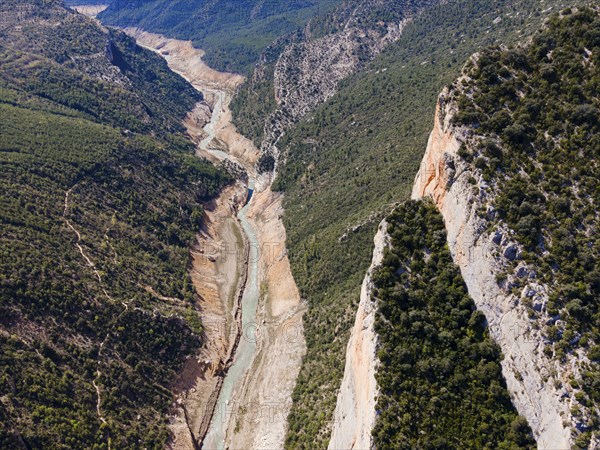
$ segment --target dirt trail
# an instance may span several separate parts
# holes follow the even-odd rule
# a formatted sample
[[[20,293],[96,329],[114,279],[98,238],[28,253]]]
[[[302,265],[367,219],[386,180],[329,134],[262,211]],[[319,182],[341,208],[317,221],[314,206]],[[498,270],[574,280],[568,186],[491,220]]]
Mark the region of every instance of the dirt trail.
[[[206,330],[206,342],[199,356],[189,360],[176,385],[180,393],[178,412],[174,415],[172,428],[175,438],[171,448],[188,449],[202,446],[195,438],[203,436],[211,408],[215,409],[215,420],[225,419],[226,439],[218,447],[266,449],[282,448],[293,389],[305,351],[302,318],[305,308],[293,279],[285,247],[286,234],[282,221],[282,196],[271,191],[269,178],[257,177],[255,193],[247,213],[248,221],[255,231],[258,242],[258,275],[260,290],[256,319],[256,347],[251,367],[241,382],[235,384],[231,401],[221,405],[215,404],[223,378],[219,376],[230,351],[235,330],[235,299],[239,297],[240,281],[246,268],[244,264],[244,234],[235,215],[247,195],[241,183],[225,191],[207,213],[206,227],[199,237],[200,249],[193,252],[193,279],[201,299],[201,313]],[[136,29],[127,29],[128,34],[134,36],[140,44],[163,55],[172,69],[183,76],[205,94],[205,102],[199,103],[186,120],[188,132],[199,145],[199,155],[217,163],[224,156],[240,164],[254,178],[254,167],[260,153],[252,142],[237,132],[231,121],[230,100],[243,77],[233,74],[220,73],[206,66],[201,59],[203,52],[193,48],[190,42],[174,40]],[[207,247],[220,250],[215,254],[201,249]],[[205,138],[212,138],[209,146]]]
[[[81,245],[82,238],[79,232],[72,224],[68,218],[69,203],[69,199],[71,194],[73,190],[76,186],[74,186],[65,192],[64,206],[63,217],[67,225],[75,234],[77,238],[76,246],[81,255],[85,260],[87,264],[94,273],[100,284],[102,285],[102,278],[94,263],[86,253]]]
[[[78,185],[76,184],[65,192],[63,215],[63,219],[70,230],[76,235],[77,239],[75,243],[76,247],[88,266],[94,273],[98,281],[100,288],[109,301],[114,301],[107,291],[102,279],[100,272],[92,260],[86,253],[82,245],[82,237],[80,233],[68,218],[71,205],[71,195]],[[102,374],[100,370],[102,353],[105,345],[109,339],[112,331],[111,329],[102,342],[101,342],[96,360],[96,365],[95,378],[92,383],[96,393],[96,413],[99,420],[102,424],[108,423],[102,413],[102,394],[100,385],[96,382],[101,378]],[[120,301],[125,308],[119,317],[129,309],[127,303]],[[107,442],[108,450],[111,450],[111,442],[109,437]],[[107,239],[108,230],[104,236]]]

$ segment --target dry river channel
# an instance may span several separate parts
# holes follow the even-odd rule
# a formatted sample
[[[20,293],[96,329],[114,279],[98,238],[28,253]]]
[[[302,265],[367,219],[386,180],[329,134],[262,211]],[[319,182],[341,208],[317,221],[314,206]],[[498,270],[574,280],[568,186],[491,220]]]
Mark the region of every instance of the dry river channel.
[[[274,449],[283,447],[292,392],[306,350],[301,318],[306,308],[293,279],[285,246],[286,233],[282,221],[282,195],[271,191],[272,178],[266,175],[257,175],[254,169],[259,153],[254,144],[239,133],[232,124],[229,103],[243,77],[213,70],[202,62],[203,52],[186,41],[173,40],[137,29],[125,29],[143,46],[163,55],[171,69],[184,77],[204,95],[204,101],[198,104],[185,121],[188,132],[197,144],[197,155],[218,164],[238,165],[247,174],[222,193],[207,209],[206,225],[199,235],[197,247],[192,250],[193,259],[192,278],[200,299],[199,309],[206,335],[203,347],[198,354],[188,360],[182,374],[172,385],[178,397],[170,419],[174,439],[170,447],[176,449],[220,449],[239,448]]]

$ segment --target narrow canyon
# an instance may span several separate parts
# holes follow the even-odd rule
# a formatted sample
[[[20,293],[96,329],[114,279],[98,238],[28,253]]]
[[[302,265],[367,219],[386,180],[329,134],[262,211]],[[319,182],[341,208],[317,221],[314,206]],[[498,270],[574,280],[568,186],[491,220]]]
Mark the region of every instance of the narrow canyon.
[[[256,174],[254,167],[260,153],[252,142],[238,133],[232,124],[229,102],[244,77],[212,70],[202,60],[203,52],[186,41],[180,41],[135,29],[125,29],[141,45],[163,55],[171,69],[184,77],[205,96],[186,120],[187,131],[198,145],[197,154],[240,175],[238,180],[207,208],[205,226],[193,251],[192,275],[200,298],[200,308],[205,330],[205,344],[199,354],[188,360],[184,371],[176,382],[178,396],[171,425],[175,438],[172,445],[173,449],[206,448],[282,448],[285,436],[287,416],[291,405],[291,395],[305,350],[302,319],[305,308],[293,279],[285,247],[286,234],[282,221],[282,195],[271,191],[272,176]]]

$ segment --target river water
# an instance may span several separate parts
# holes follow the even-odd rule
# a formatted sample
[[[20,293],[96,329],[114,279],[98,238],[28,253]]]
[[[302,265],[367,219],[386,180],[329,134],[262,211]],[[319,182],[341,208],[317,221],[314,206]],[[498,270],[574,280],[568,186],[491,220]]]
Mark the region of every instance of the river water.
[[[232,403],[232,398],[236,388],[241,384],[252,363],[256,347],[257,334],[256,315],[259,296],[258,266],[259,258],[259,248],[258,239],[255,231],[247,219],[247,214],[251,205],[251,196],[248,203],[239,211],[238,216],[249,250],[246,285],[242,298],[242,336],[236,352],[233,363],[227,373],[221,388],[213,417],[203,443],[203,448],[221,450],[225,449],[225,439],[228,425],[237,419],[232,415],[241,409]],[[210,144],[214,138],[225,95],[223,91],[216,91],[217,98],[210,121],[204,128],[208,136],[199,144],[202,149],[221,159],[233,159],[223,151],[210,149]],[[250,179],[247,192],[252,193],[254,187],[254,181]],[[239,251],[237,255],[243,256],[245,251]]]
[[[233,407],[232,398],[235,391],[241,384],[252,363],[256,349],[257,331],[256,319],[257,307],[260,293],[258,277],[259,247],[256,232],[247,220],[247,214],[251,205],[252,196],[255,186],[250,167],[245,167],[248,172],[248,202],[239,212],[237,216],[246,237],[246,242],[249,247],[249,253],[246,284],[242,299],[242,336],[234,356],[234,360],[226,375],[215,407],[215,411],[202,445],[204,450],[224,450],[226,433],[230,423],[235,423],[236,418],[231,416],[241,409]],[[211,148],[211,143],[215,138],[218,124],[228,95],[224,90],[208,88],[200,88],[196,85],[183,73],[172,68],[177,73],[187,80],[197,89],[205,94],[210,93],[215,94],[215,103],[213,107],[210,121],[205,125],[204,130],[208,135],[199,143],[200,149],[207,152],[221,161],[226,159],[234,162],[244,167],[235,157],[221,150]],[[244,249],[239,249],[238,254],[240,258],[245,254]],[[158,51],[154,48],[146,47],[153,51]]]

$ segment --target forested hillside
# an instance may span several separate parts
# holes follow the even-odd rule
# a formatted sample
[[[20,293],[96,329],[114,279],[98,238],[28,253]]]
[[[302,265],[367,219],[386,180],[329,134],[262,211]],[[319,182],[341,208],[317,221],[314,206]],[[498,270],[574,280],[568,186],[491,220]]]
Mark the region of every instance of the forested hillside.
[[[170,37],[193,41],[193,45],[206,51],[205,60],[210,66],[220,70],[244,73],[251,70],[263,50],[277,38],[293,31],[302,26],[309,18],[326,12],[342,0],[290,0],[284,1],[266,0],[202,0],[195,2],[180,0],[116,0],[99,16],[103,23],[123,27],[138,27],[148,31],[164,34]]]
[[[475,308],[458,268],[454,263],[448,249],[443,219],[431,201],[421,202],[410,201],[396,209],[386,220],[391,244],[380,267],[374,275],[375,291],[374,296],[379,306],[375,328],[380,340],[378,354],[380,365],[376,375],[380,393],[377,400],[378,417],[373,432],[376,448],[413,449],[417,448],[454,449],[535,449],[535,442],[525,419],[518,416],[511,402],[501,370],[502,353],[487,331],[485,316]]]
[[[194,157],[192,144],[182,135],[181,120],[200,97],[188,84],[168,70],[165,62],[120,33],[107,33],[90,20],[64,9],[58,1],[4,1],[0,6],[0,162],[2,168],[0,216],[1,230],[0,258],[0,448],[162,448],[168,437],[166,413],[173,398],[168,385],[183,362],[200,344],[201,329],[194,293],[187,271],[188,251],[203,218],[202,202],[213,197],[228,178]]]
[[[265,51],[251,78],[242,86],[232,104],[236,125],[240,131],[253,140],[262,151],[259,170],[271,170],[279,158],[277,144],[284,134],[304,117],[335,94],[341,81],[361,70],[387,47],[399,39],[407,23],[431,6],[437,4],[440,0],[361,0],[352,2],[344,2],[329,14],[312,19],[302,30],[278,40]]]
[[[282,155],[275,187],[285,192],[285,221],[290,259],[296,280],[310,307],[305,319],[308,352],[295,390],[288,440],[288,448],[324,446],[328,439],[329,421],[335,405],[335,397],[343,369],[343,355],[358,298],[360,284],[370,260],[371,240],[376,226],[389,206],[408,197],[430,131],[437,96],[441,89],[458,75],[466,59],[474,52],[496,43],[509,43],[527,39],[562,2],[512,1],[467,1],[456,0],[429,7],[407,24],[401,37],[362,71],[342,82],[337,94],[287,133],[277,146]],[[236,123],[243,123],[246,113],[242,104],[237,110]]]
[[[595,434],[594,447],[600,429],[597,412],[600,399],[600,242],[598,238],[598,206],[600,202],[600,95],[600,17],[598,10],[569,8],[551,17],[546,29],[536,35],[529,45],[516,48],[491,48],[472,59],[460,79],[451,86],[448,101],[458,105],[453,125],[475,131],[464,143],[459,156],[466,163],[475,167],[482,179],[478,184],[490,206],[478,212],[490,230],[508,230],[520,249],[504,272],[498,275],[498,282],[506,291],[520,296],[529,319],[541,333],[540,342],[544,355],[557,364],[549,376],[550,381],[562,387],[573,417],[566,422],[572,431],[577,448],[587,448]],[[531,291],[531,282],[522,276],[524,269],[542,288],[521,296],[521,292]]]

